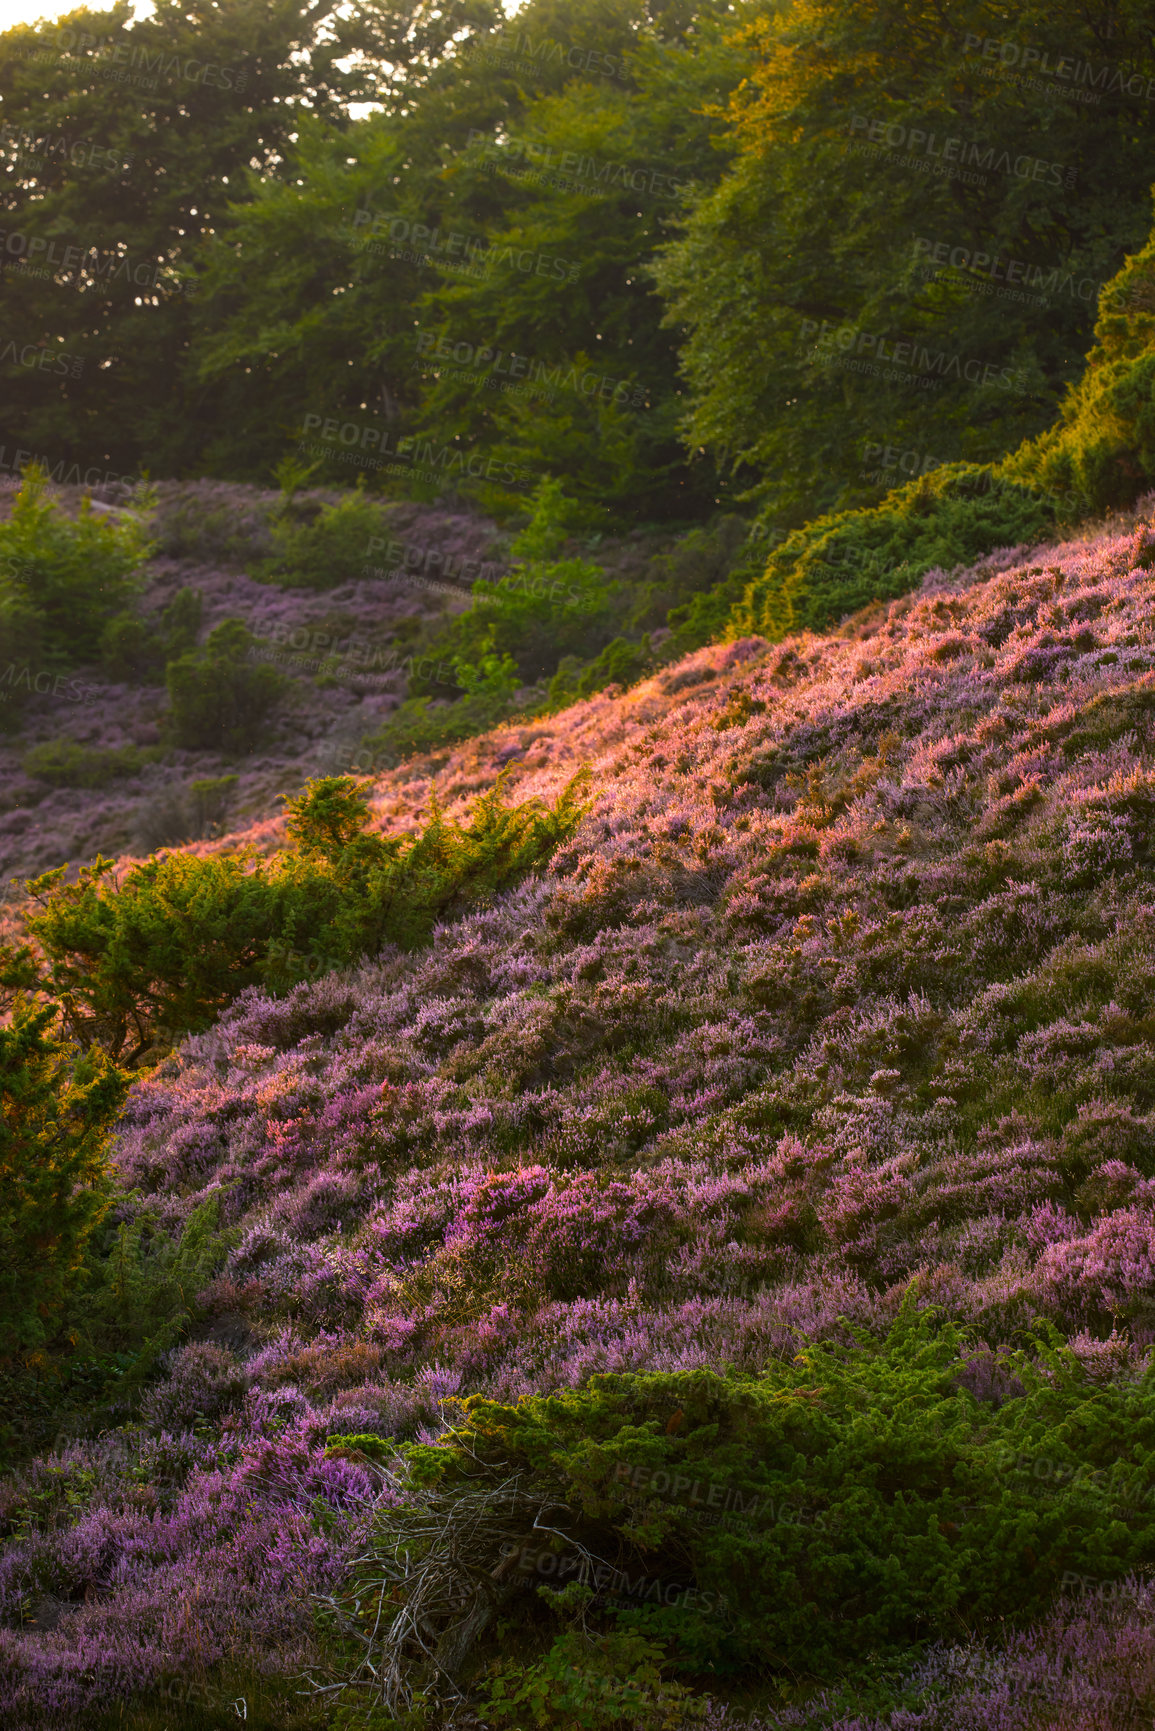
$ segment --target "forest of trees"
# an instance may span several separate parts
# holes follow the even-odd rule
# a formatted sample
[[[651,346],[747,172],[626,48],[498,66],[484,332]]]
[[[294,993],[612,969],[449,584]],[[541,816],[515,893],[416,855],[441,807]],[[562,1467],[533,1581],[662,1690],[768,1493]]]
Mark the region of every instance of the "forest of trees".
[[[1100,289],[1149,233],[1155,62],[1150,9],[1130,3],[1028,5],[742,1],[532,0],[510,20],[491,3],[161,3],[136,23],[125,5],[15,29],[1,38],[3,465],[37,455],[53,475],[219,476],[264,482],[285,461],[398,497],[464,497],[497,514],[516,513],[542,477],[562,477],[594,521],[694,523],[725,506],[758,506],[783,533],[826,511],[868,503],[942,461],[989,462],[1049,425],[1088,348]],[[1060,75],[1037,76],[1045,45]]]

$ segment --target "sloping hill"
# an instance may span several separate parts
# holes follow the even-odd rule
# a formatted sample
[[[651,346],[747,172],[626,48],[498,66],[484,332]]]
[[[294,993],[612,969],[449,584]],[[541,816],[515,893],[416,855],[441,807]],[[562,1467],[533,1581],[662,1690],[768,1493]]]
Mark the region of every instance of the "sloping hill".
[[[0,1635],[8,1722],[62,1722],[113,1695],[166,1682],[292,1672],[315,1648],[307,1594],[339,1580],[381,1487],[366,1460],[323,1456],[330,1433],[434,1438],[443,1398],[481,1391],[500,1399],[579,1385],[593,1373],[790,1363],[803,1335],[845,1338],[843,1321],[885,1333],[912,1289],[996,1348],[1042,1317],[1067,1337],[1092,1380],[1135,1373],[1155,1335],[1155,900],[1155,537],[1139,523],[943,580],[824,639],[746,640],[701,651],[653,681],[459,748],[435,777],[451,806],[506,773],[518,796],[555,793],[583,761],[595,768],[593,809],[547,872],[408,955],[392,953],[274,1000],[253,992],[133,1090],[116,1155],[137,1216],[159,1235],[224,1228],[215,1271],[203,1260],[192,1334],[147,1393],[135,1427],[72,1441],[5,1484],[11,1539],[0,1573],[4,1614],[25,1606],[26,1631]],[[971,1650],[966,1724],[1027,1725],[1007,1708],[1006,1664],[985,1672]],[[374,805],[386,828],[415,822],[434,784],[410,767],[380,779]],[[1148,1618],[1121,1607],[1131,1664],[1153,1675]],[[963,1379],[984,1400],[1007,1388],[977,1345]],[[1035,1645],[1036,1693],[1064,1674],[1055,1631]],[[1093,1606],[1080,1641],[1106,1644]]]

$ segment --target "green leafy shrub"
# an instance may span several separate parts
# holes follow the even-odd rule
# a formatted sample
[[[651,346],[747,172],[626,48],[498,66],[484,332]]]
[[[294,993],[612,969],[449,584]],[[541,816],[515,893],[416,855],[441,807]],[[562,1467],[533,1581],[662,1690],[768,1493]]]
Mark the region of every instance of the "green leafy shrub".
[[[486,1720],[518,1730],[531,1726],[560,1731],[609,1731],[625,1722],[685,1726],[705,1716],[705,1702],[692,1700],[687,1687],[662,1679],[665,1655],[660,1645],[622,1630],[597,1637],[576,1629],[556,1638],[543,1659],[527,1664],[511,1660],[496,1662],[479,1692]]]
[[[205,836],[219,830],[224,821],[230,800],[238,779],[236,773],[221,776],[194,779],[189,785],[190,814],[194,832],[199,836]]]
[[[19,722],[20,709],[32,693],[34,675],[40,672],[44,653],[43,627],[40,615],[16,582],[0,569],[0,728],[15,728]]]
[[[433,704],[425,695],[407,699],[378,730],[364,736],[361,742],[362,762],[377,768],[392,768],[414,754],[434,752],[486,732],[514,713],[515,707],[511,697],[504,692],[466,695],[450,703]]]
[[[288,807],[291,848],[268,862],[245,854],[202,858],[179,852],[148,860],[115,876],[114,861],[100,858],[67,884],[62,867],[29,881],[24,923],[33,947],[16,953],[21,965],[32,967],[42,990],[63,1004],[68,1025],[85,1046],[98,1043],[131,1065],[184,1030],[203,1029],[247,986],[257,983],[284,990],[300,976],[286,958],[313,950],[344,966],[390,942],[410,949],[425,941],[437,921],[452,918],[542,865],[581,817],[580,775],[563,791],[552,810],[533,800],[509,808],[497,786],[478,800],[467,828],[449,820],[437,808],[419,837],[386,837],[368,833],[367,794],[344,776],[315,780]]]
[[[914,588],[926,570],[969,564],[997,547],[1039,541],[1056,528],[1059,502],[1028,483],[1007,478],[990,465],[949,463],[889,493],[878,506],[829,514],[789,534],[770,555],[763,572],[753,580],[731,610],[723,634],[732,638],[756,632],[774,641],[801,629],[825,630],[873,600],[890,600]]]
[[[275,552],[253,569],[253,576],[288,587],[304,587],[320,591],[356,580],[371,561],[370,544],[389,535],[389,506],[369,500],[359,488],[333,505],[295,504],[296,485],[284,489],[281,513],[269,525]],[[295,471],[286,477],[290,482],[298,478]],[[300,479],[307,479],[307,472],[301,472]]]
[[[79,1324],[81,1350],[102,1356],[131,1353],[133,1384],[151,1368],[160,1353],[170,1347],[197,1313],[197,1297],[216,1273],[237,1233],[219,1229],[220,1196],[212,1195],[193,1209],[174,1234],[146,1209],[136,1209],[110,1233],[106,1226],[93,1242],[89,1280]]]
[[[57,1034],[55,1009],[18,1004],[10,1026],[0,1028],[0,1353],[6,1356],[38,1348],[49,1339],[64,1303],[81,1275],[87,1243],[107,1209],[109,1197],[105,1161],[106,1135],[126,1093],[127,1078],[97,1051],[78,1056]]]
[[[59,786],[98,788],[117,778],[137,773],[144,762],[157,755],[156,751],[141,751],[133,746],[105,750],[87,747],[74,740],[63,738],[39,743],[26,753],[23,760],[25,773]]]
[[[594,1634],[618,1629],[659,1644],[683,1670],[829,1678],[967,1628],[1036,1617],[1073,1576],[1109,1580],[1155,1565],[1155,1362],[1135,1381],[1093,1382],[1070,1349],[1043,1341],[1002,1356],[1009,1395],[997,1404],[978,1399],[965,1385],[965,1362],[973,1352],[963,1331],[908,1302],[884,1340],[847,1328],[844,1344],[812,1344],[760,1375],[695,1371],[595,1376],[586,1387],[508,1404],[473,1395],[462,1403],[453,1429],[435,1445],[404,1444],[393,1482],[402,1489],[401,1509],[381,1514],[382,1535],[419,1509],[425,1537],[396,1586],[395,1600],[446,1577],[453,1543],[466,1544],[473,1579],[501,1583],[503,1613],[549,1651],[539,1600],[583,1588],[583,1625]],[[462,1629],[485,1626],[466,1591],[451,1618],[427,1630],[460,1655]],[[511,1682],[542,1695],[552,1662],[528,1657],[529,1668],[506,1673]],[[497,1711],[512,1699],[507,1681]]]
[[[107,623],[99,641],[101,666],[110,678],[123,681],[160,682],[167,660],[189,652],[194,646],[199,633],[203,608],[203,597],[199,591],[186,587],[161,612],[159,625],[132,613],[118,614]]]
[[[612,684],[629,685],[642,678],[655,664],[656,658],[647,635],[640,643],[632,643],[621,637],[614,638],[596,658],[584,663],[569,657],[559,668],[549,683],[546,710],[555,710],[594,694]]]
[[[607,583],[602,568],[587,560],[559,557],[569,533],[574,508],[557,480],[542,481],[533,497],[530,521],[511,542],[514,564],[508,574],[494,581],[479,578],[472,586],[473,605],[468,611],[437,625],[427,640],[427,656],[466,669],[478,668],[490,655],[519,676],[518,684],[531,685],[553,671],[566,653],[588,654],[592,643],[599,648],[613,635],[611,600],[616,587]],[[417,677],[410,682],[413,695],[431,695],[432,682]]]
[[[285,679],[274,667],[249,659],[256,640],[240,619],[226,619],[213,629],[202,649],[189,651],[168,663],[166,676],[171,708],[169,724],[175,744],[194,750],[221,750],[237,754],[253,748],[284,689]]]
[[[62,665],[91,661],[110,617],[127,611],[139,588],[138,571],[151,550],[145,530],[134,515],[126,513],[111,520],[95,511],[86,498],[75,520],[46,496],[46,475],[35,465],[26,470],[7,522],[0,523],[0,564],[14,574],[6,582],[39,619],[44,650]]]

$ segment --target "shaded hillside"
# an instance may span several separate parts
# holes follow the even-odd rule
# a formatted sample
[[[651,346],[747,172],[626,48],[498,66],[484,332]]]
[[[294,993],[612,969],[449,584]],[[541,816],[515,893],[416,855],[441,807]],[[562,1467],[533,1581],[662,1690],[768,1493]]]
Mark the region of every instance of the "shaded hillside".
[[[387,828],[408,827],[436,791],[452,807],[506,773],[518,797],[555,794],[581,762],[594,767],[595,806],[546,872],[406,957],[396,952],[275,999],[254,992],[132,1090],[115,1157],[128,1194],[119,1211],[159,1236],[224,1231],[198,1269],[191,1336],[145,1393],[135,1428],[76,1439],[5,1483],[4,1610],[4,1700],[9,1723],[64,1722],[102,1700],[180,1676],[220,1690],[232,1671],[276,1677],[319,1655],[306,1594],[338,1583],[374,1505],[385,1519],[390,1498],[364,1457],[325,1457],[329,1434],[435,1439],[451,1398],[479,1390],[502,1400],[581,1384],[595,1372],[790,1365],[802,1335],[846,1340],[843,1321],[884,1334],[909,1294],[976,1330],[957,1372],[982,1401],[1008,1393],[986,1352],[1044,1319],[1068,1338],[1089,1379],[1135,1376],[1155,1335],[1155,1047],[1151,1023],[1155,544],[1144,516],[1137,524],[942,581],[829,639],[747,640],[702,650],[650,682],[463,746],[429,779],[404,770],[379,779],[374,806]],[[979,1649],[939,1665],[931,1726],[1027,1726],[1035,1694],[1006,1692],[1007,1657],[984,1672]],[[1119,1602],[1133,1672],[1153,1675],[1148,1619]],[[1029,1661],[1052,1693],[1065,1676],[1054,1630]],[[1104,1537],[1100,1578],[1151,1558]],[[774,1664],[732,1678],[781,1708]],[[1041,1553],[1046,1581],[1065,1571],[1060,1549]],[[965,1722],[948,1679],[966,1674]]]

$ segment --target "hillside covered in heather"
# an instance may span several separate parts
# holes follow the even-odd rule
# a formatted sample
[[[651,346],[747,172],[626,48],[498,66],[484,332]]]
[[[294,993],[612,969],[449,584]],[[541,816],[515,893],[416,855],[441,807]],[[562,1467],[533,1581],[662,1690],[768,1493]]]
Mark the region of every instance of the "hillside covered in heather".
[[[6,1724],[94,1723],[125,1691],[141,1702],[134,1724],[166,1724],[163,1690],[208,1725],[241,1695],[259,1725],[344,1724],[332,1696],[292,1697],[303,1673],[325,1686],[355,1670],[356,1638],[316,1610],[417,1498],[431,1557],[484,1528],[476,1482],[405,1476],[381,1449],[436,1442],[447,1422],[515,1448],[493,1413],[611,1372],[640,1376],[642,1456],[608,1420],[629,1385],[609,1379],[578,1449],[583,1500],[547,1518],[547,1534],[597,1528],[615,1569],[679,1583],[675,1611],[656,1612],[591,1577],[585,1628],[603,1628],[603,1690],[635,1688],[603,1723],[726,1723],[741,1710],[765,1725],[1010,1727],[1132,1724],[1155,1686],[1148,1592],[1134,1572],[1150,1562],[1155,1246],[1155,1049],[1151,1019],[1155,543],[1143,508],[1085,540],[1009,553],[851,621],[838,635],[708,646],[650,681],[459,747],[432,779],[386,774],[373,787],[374,821],[392,829],[438,795],[452,810],[504,777],[511,794],[552,797],[583,763],[593,770],[587,815],[543,871],[407,954],[397,950],[274,998],[255,989],[133,1087],[115,1142],[125,1304],[150,1282],[184,1281],[189,1330],[140,1395],[105,1387],[105,1427],[63,1432],[4,1481],[0,1691]],[[676,1529],[679,1501],[655,1472],[720,1369],[735,1387],[800,1376],[807,1342],[828,1342],[791,1398],[836,1428],[839,1388],[852,1388],[839,1472],[795,1430],[776,1506]],[[886,1598],[895,1583],[869,1527],[879,1472],[917,1517],[891,1554],[918,1599],[859,1644],[840,1569]],[[746,1484],[740,1450],[718,1415],[685,1442],[707,1483]],[[761,1592],[753,1537],[803,1584],[813,1619],[794,1628]],[[474,1700],[496,1659],[530,1661],[476,1618],[453,1675]],[[497,1525],[507,1557],[539,1543],[525,1506],[507,1498]],[[504,1617],[543,1618],[530,1566],[505,1593]],[[557,1443],[526,1461],[526,1485],[577,1458]],[[901,1429],[906,1409],[928,1412],[932,1466]],[[451,1601],[429,1604],[427,1630],[443,1628]],[[530,1724],[506,1704],[486,1722]],[[398,1675],[418,1660],[398,1635]]]
[[[96,4],[0,32],[0,290],[0,1698],[4,1731],[1137,1731],[1155,1721],[1155,461],[1154,28],[1142,0],[897,0],[880,9],[849,0],[157,0]]]

